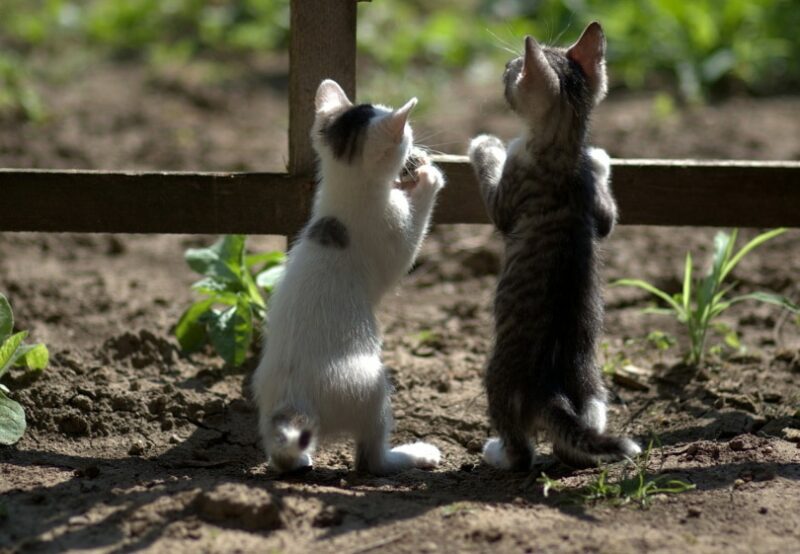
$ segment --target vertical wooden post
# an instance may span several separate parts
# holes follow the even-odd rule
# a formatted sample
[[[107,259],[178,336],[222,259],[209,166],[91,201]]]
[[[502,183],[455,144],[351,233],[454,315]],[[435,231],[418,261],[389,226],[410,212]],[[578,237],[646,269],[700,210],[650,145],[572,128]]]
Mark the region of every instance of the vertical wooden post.
[[[356,0],[291,0],[291,27],[289,85],[289,173],[297,176],[314,174],[314,156],[311,146],[309,133],[314,117],[313,101],[315,92],[321,80],[328,78],[336,80],[353,100],[355,96],[356,88]]]

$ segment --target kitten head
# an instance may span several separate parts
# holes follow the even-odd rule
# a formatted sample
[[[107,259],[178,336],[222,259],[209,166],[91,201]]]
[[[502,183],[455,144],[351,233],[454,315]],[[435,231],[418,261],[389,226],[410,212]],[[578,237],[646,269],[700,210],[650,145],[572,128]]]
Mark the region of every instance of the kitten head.
[[[315,102],[316,114],[312,132],[312,142],[321,162],[322,170],[331,169],[350,172],[360,175],[373,177],[367,181],[374,181],[376,177],[383,181],[390,182],[400,174],[413,143],[413,134],[407,118],[418,100],[414,97],[398,110],[379,105],[363,104],[354,106],[339,85],[334,80],[325,80],[318,87]]]
[[[543,46],[530,36],[525,37],[525,54],[508,62],[504,73],[505,95],[509,105],[532,125],[539,126],[547,123],[554,118],[572,117],[584,122],[587,118],[593,106],[600,102],[607,92],[607,82],[605,66],[605,39],[600,23],[594,22],[589,24],[577,42],[567,49]]]

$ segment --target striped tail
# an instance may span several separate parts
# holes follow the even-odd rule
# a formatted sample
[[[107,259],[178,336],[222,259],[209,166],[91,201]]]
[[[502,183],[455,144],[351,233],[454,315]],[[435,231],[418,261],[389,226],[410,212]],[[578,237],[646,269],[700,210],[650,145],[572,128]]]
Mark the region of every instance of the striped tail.
[[[566,464],[575,467],[589,467],[603,461],[608,461],[634,457],[641,452],[641,448],[631,439],[602,433],[588,425],[581,417],[577,415],[570,401],[564,395],[559,394],[548,404],[544,418],[544,425],[550,434],[554,449],[554,455]]]

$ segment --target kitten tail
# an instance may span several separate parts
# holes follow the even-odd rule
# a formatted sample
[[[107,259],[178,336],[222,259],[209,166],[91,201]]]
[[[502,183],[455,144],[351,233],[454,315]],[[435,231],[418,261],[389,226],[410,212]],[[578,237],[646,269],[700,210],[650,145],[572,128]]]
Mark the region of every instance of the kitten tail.
[[[632,458],[641,453],[639,445],[629,438],[610,435],[598,431],[576,414],[571,404],[565,396],[557,395],[549,404],[545,412],[544,423],[549,432],[554,445],[554,453],[563,463],[577,468],[593,466],[600,462]]]

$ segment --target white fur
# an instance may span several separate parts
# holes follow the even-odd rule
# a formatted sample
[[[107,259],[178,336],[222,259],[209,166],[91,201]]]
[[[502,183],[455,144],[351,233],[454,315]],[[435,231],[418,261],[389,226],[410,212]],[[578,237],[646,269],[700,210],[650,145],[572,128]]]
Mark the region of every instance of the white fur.
[[[411,267],[427,228],[436,193],[445,184],[441,172],[431,165],[418,169],[418,184],[408,192],[392,187],[412,144],[412,129],[404,123],[401,135],[393,137],[396,117],[408,116],[388,109],[368,127],[362,160],[351,164],[335,159],[320,137],[320,126],[349,106],[349,101],[327,81],[320,86],[317,117],[311,134],[320,159],[320,182],[315,199],[312,220],[332,215],[346,226],[350,243],[343,249],[327,247],[302,237],[289,253],[285,275],[269,302],[264,353],[253,378],[253,389],[259,412],[259,427],[267,455],[277,448],[272,421],[273,413],[287,407],[310,418],[321,438],[345,434],[355,437],[362,464],[371,472],[381,474],[413,467],[435,467],[440,460],[437,448],[420,442],[389,451],[387,440],[393,424],[386,371],[381,361],[381,334],[374,313],[379,301]],[[314,443],[303,454],[310,456]]]
[[[641,454],[642,450],[640,446],[633,440],[628,438],[624,438],[623,441],[625,445],[624,447],[626,456],[630,458],[633,458]]]
[[[586,425],[601,434],[605,432],[607,421],[607,405],[602,399],[596,398],[592,398],[587,404],[581,416]]]
[[[593,174],[597,180],[607,182],[611,172],[611,159],[604,149],[596,147],[588,147],[588,153],[592,162]]]
[[[497,438],[491,438],[486,441],[483,450],[483,460],[489,465],[499,469],[507,470],[511,468],[511,464],[506,453],[501,439]]]

